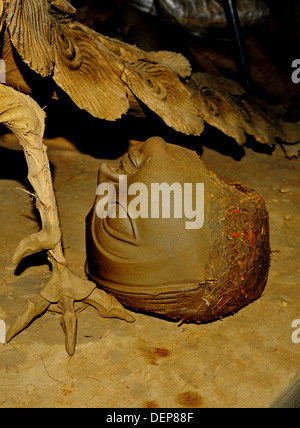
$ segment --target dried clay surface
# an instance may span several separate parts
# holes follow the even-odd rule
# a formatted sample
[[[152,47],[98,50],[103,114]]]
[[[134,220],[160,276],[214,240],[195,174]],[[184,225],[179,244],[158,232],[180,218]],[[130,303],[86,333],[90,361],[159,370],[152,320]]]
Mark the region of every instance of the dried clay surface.
[[[272,259],[268,282],[262,297],[233,316],[205,325],[181,324],[134,312],[136,322],[129,324],[117,319],[101,318],[91,306],[79,314],[76,354],[69,358],[65,351],[64,334],[59,325],[59,316],[48,313],[35,321],[8,344],[0,344],[0,407],[181,407],[268,407],[300,376],[300,345],[292,342],[292,321],[300,318],[299,282],[300,276],[299,264],[300,242],[298,227],[300,218],[298,185],[300,176],[300,164],[298,159],[287,159],[279,146],[271,156],[246,148],[246,155],[238,161],[205,147],[201,156],[207,167],[218,173],[239,181],[259,192],[265,201],[269,212]],[[1,248],[0,269],[0,317],[8,326],[22,309],[26,299],[40,291],[50,275],[46,257],[34,255],[22,262],[16,274],[11,268],[11,258],[21,239],[39,230],[26,178],[27,172],[23,152],[11,136],[1,138],[0,155],[0,244]],[[84,278],[85,250],[85,218],[94,200],[100,160],[81,152],[66,139],[46,139],[63,233],[63,244],[66,257],[73,272]],[[5,165],[16,165],[8,171]]]

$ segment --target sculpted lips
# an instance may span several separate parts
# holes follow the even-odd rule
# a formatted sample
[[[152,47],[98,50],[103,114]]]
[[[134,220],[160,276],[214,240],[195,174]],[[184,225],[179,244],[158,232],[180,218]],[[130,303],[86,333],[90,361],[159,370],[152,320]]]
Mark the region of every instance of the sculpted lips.
[[[100,182],[104,182],[107,181],[114,183],[118,183],[119,181],[119,176],[121,173],[119,167],[116,167],[112,165],[106,164],[102,164],[100,168]]]

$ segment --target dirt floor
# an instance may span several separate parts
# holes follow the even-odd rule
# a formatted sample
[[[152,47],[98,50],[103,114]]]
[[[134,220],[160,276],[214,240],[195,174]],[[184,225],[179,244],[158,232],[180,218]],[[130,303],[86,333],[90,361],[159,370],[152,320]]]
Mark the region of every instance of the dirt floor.
[[[0,407],[99,407],[103,408],[172,407],[269,407],[292,385],[300,379],[300,344],[292,342],[292,321],[300,318],[300,239],[299,232],[300,212],[299,203],[300,159],[287,160],[279,145],[271,155],[246,148],[244,155],[237,159],[207,147],[203,148],[202,159],[211,170],[241,182],[258,191],[266,201],[270,216],[272,259],[268,283],[262,297],[233,316],[207,325],[179,324],[143,314],[135,314],[136,322],[131,325],[117,319],[102,319],[92,307],[79,314],[76,355],[68,358],[64,346],[64,335],[59,322],[59,315],[46,314],[32,323],[28,329],[17,336],[8,344],[0,344]],[[10,136],[2,137],[0,151],[0,249],[0,317],[8,326],[23,307],[26,298],[40,290],[50,274],[45,255],[32,257],[22,263],[15,273],[10,266],[14,250],[21,239],[39,229],[26,179],[26,165],[23,154]],[[66,139],[47,139],[63,232],[65,253],[72,270],[81,276],[85,276],[85,218],[93,203],[100,160],[89,154],[85,154]]]

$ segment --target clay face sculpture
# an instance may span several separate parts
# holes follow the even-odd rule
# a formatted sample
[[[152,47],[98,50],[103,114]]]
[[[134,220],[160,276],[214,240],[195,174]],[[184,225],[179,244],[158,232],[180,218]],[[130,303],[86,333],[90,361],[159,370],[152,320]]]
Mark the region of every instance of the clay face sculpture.
[[[181,147],[165,143],[161,138],[155,137],[146,141],[141,148],[125,154],[118,166],[101,165],[98,183],[112,183],[118,191],[122,185],[122,179],[126,177],[128,190],[127,205],[124,207],[124,192],[117,194],[116,201],[111,200],[110,210],[115,210],[113,215],[100,216],[104,206],[103,195],[97,195],[94,206],[87,217],[87,269],[89,277],[122,303],[136,309],[156,313],[172,319],[200,322],[211,321],[234,313],[260,296],[266,284],[270,260],[268,218],[263,200],[253,191],[242,185],[218,176],[207,169],[196,153]],[[165,183],[165,191],[161,192],[162,196],[159,216],[153,218],[151,209],[156,196],[153,185]],[[163,218],[163,201],[170,204],[170,212]],[[192,184],[192,191],[187,198],[185,191],[185,184]],[[195,190],[197,184],[202,186],[203,195]],[[138,205],[140,216],[131,208]],[[178,203],[183,215],[179,216]],[[193,205],[188,207],[192,197]],[[167,193],[171,187],[174,191]],[[181,186],[181,198],[179,192]]]

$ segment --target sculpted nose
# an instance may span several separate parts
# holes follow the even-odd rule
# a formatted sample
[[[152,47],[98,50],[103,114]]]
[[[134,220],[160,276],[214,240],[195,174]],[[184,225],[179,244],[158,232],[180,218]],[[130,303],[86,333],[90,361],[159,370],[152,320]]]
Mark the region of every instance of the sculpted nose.
[[[142,152],[151,156],[161,156],[167,154],[168,148],[166,143],[162,138],[158,137],[152,137],[147,140],[146,141],[142,148]]]

